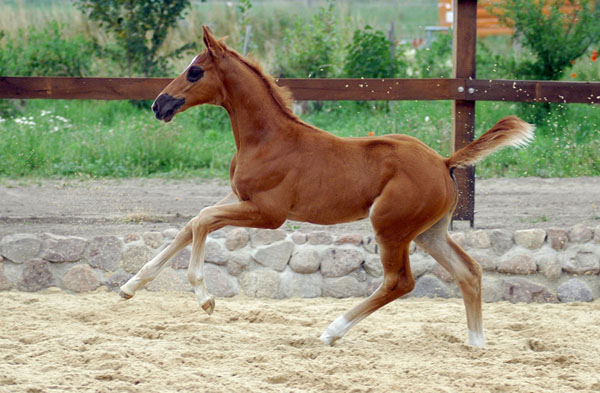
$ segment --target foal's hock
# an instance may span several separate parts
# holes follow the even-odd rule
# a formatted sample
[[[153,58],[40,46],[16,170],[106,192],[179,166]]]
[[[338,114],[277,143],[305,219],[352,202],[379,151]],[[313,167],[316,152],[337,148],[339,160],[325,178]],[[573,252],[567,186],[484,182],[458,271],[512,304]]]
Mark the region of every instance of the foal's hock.
[[[210,314],[215,308],[214,298],[205,289],[203,268],[205,240],[209,233],[227,225],[261,228],[278,228],[287,219],[322,224],[334,224],[370,217],[379,244],[384,273],[383,282],[371,296],[332,322],[320,338],[328,345],[340,338],[355,324],[382,306],[411,291],[415,287],[409,261],[409,244],[413,240],[432,255],[456,280],[461,290],[466,308],[469,344],[484,346],[481,307],[481,269],[478,263],[448,236],[447,228],[458,199],[456,187],[451,175],[453,168],[473,164],[502,147],[524,145],[533,138],[533,127],[514,116],[505,117],[478,139],[445,159],[417,139],[404,135],[358,138],[340,138],[303,122],[290,110],[291,96],[287,90],[277,86],[271,77],[263,73],[258,65],[240,55],[215,38],[207,27],[203,27],[206,50],[194,58],[186,70],[168,85],[157,98],[152,107],[157,119],[169,122],[176,114],[196,105],[209,104],[224,106],[230,117],[236,148],[231,163],[230,174],[232,193],[215,205],[204,209],[182,229],[171,244],[150,261],[121,288],[121,296],[131,298],[137,289],[154,279],[170,258],[192,242],[192,251],[188,271],[189,280],[203,309]]]

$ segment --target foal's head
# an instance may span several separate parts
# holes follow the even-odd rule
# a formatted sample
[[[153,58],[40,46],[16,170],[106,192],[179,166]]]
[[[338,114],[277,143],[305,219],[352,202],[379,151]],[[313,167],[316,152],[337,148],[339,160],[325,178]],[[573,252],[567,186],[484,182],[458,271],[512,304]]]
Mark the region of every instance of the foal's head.
[[[217,105],[221,104],[224,98],[223,86],[216,62],[219,58],[224,56],[227,50],[224,43],[215,39],[208,27],[203,26],[203,39],[206,49],[192,60],[186,70],[170,83],[159,95],[151,106],[157,119],[169,122],[177,113],[182,112],[193,106],[207,103]]]

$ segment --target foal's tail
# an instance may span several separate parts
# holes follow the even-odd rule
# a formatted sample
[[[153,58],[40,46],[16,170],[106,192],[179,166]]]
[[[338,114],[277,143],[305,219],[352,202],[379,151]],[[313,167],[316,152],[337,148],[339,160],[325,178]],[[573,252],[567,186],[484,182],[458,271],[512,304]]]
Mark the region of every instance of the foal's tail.
[[[474,164],[497,150],[507,146],[511,146],[518,147],[525,146],[533,139],[535,126],[527,123],[515,116],[507,116],[500,120],[490,129],[473,142],[457,151],[450,157],[446,161],[446,166],[450,169]]]

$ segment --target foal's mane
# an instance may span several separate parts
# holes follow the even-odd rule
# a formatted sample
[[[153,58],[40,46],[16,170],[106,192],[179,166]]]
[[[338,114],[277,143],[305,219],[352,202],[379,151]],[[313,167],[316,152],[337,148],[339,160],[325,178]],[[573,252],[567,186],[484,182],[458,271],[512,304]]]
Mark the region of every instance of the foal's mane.
[[[292,111],[291,106],[294,100],[291,91],[286,87],[277,85],[273,77],[263,72],[262,68],[255,60],[244,57],[234,50],[231,49],[222,44],[223,48],[227,48],[227,52],[246,66],[253,72],[260,77],[277,104],[285,115],[296,121],[301,121]]]

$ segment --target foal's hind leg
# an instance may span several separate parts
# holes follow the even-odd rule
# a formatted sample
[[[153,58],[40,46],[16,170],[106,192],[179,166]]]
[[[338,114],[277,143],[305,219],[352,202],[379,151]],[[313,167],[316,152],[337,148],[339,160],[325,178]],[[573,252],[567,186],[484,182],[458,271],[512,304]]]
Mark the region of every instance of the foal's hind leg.
[[[485,340],[482,321],[482,307],[481,302],[482,294],[481,279],[482,275],[480,265],[472,258],[457,244],[449,237],[447,230],[450,218],[451,212],[436,224],[416,238],[415,242],[430,253],[452,276],[458,284],[461,290],[466,310],[468,330],[468,341],[470,345],[480,347],[485,346]]]
[[[414,287],[414,280],[411,272],[409,258],[409,248],[411,240],[419,233],[430,217],[426,214],[419,216],[419,212],[426,211],[422,206],[427,204],[422,195],[409,178],[398,176],[388,182],[381,194],[371,208],[370,218],[380,247],[381,259],[384,271],[383,281],[379,288],[367,299],[334,321],[321,336],[321,340],[327,344],[331,344],[344,335],[351,327],[370,314],[386,304],[411,291]]]
[[[381,257],[384,270],[384,278],[382,283],[376,291],[368,298],[332,322],[320,338],[325,344],[332,345],[335,341],[339,339],[354,325],[381,307],[390,302],[411,291],[414,287],[414,281],[411,273],[409,261],[409,242],[395,244],[390,244],[380,243]]]

